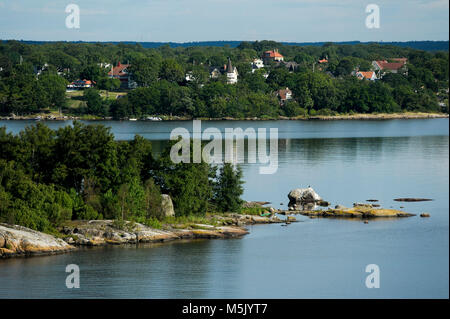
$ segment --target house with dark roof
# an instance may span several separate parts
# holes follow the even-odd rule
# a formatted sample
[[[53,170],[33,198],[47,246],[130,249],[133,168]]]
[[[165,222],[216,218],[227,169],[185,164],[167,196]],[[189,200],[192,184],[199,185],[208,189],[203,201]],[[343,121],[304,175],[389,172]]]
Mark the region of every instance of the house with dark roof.
[[[228,58],[228,62],[226,66],[226,70],[227,82],[229,84],[233,84],[237,83],[238,79],[238,73],[237,68],[232,66],[231,60],[232,59]]]
[[[282,62],[277,62],[276,64],[277,68],[279,66],[284,66],[290,72],[294,72],[299,66],[299,64],[294,61],[284,62],[286,61],[280,61]]]

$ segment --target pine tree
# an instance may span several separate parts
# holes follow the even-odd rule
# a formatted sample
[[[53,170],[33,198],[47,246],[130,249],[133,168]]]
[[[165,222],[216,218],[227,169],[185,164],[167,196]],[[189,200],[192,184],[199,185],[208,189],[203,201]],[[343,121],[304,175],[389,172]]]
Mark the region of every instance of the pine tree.
[[[225,163],[223,167],[220,169],[218,178],[214,186],[214,201],[218,209],[223,212],[235,212],[239,210],[243,201],[240,198],[243,193],[243,189],[242,185],[245,183],[242,180],[243,175],[240,167],[237,165],[235,169],[230,163]]]

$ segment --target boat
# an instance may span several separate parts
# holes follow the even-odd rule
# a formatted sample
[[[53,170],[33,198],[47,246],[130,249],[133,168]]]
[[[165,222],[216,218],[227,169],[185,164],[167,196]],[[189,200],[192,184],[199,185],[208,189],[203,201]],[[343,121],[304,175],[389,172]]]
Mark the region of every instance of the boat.
[[[155,117],[149,116],[151,117],[147,117],[146,120],[153,121],[161,121],[163,120],[159,117]]]

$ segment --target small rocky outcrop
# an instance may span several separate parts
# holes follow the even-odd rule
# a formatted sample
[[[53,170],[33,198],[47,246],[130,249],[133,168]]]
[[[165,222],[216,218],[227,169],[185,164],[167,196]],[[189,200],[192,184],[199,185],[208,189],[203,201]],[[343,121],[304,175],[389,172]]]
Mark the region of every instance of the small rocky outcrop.
[[[309,211],[302,211],[298,213],[306,216],[323,217],[330,217],[359,218],[365,218],[388,217],[406,217],[415,216],[415,214],[408,213],[403,211],[392,209],[379,208],[375,208],[366,205],[362,206],[355,206],[351,208],[346,208],[342,206],[334,209],[321,210]]]
[[[0,223],[0,258],[4,258],[20,256],[40,255],[53,254],[65,252],[75,249],[75,248],[59,238],[21,226]]]
[[[264,224],[281,223],[284,221],[277,217],[275,213],[270,216],[266,216],[250,215],[234,213],[230,213],[223,215],[215,215],[214,218],[219,221],[225,225],[241,226],[259,224]]]
[[[169,217],[174,217],[175,215],[175,213],[173,203],[170,196],[166,194],[162,194],[164,195],[161,195],[162,199],[161,205],[164,216]]]
[[[313,188],[309,187],[307,188],[298,188],[290,191],[288,195],[289,200],[292,202],[304,203],[321,201],[322,199],[314,190]]]
[[[395,199],[394,200],[394,201],[403,202],[420,202],[427,201],[431,201],[434,199],[422,198],[397,198]]]
[[[290,191],[288,195],[289,201],[288,207],[292,207],[296,210],[303,209],[311,209],[307,206],[317,205],[322,206],[329,206],[329,203],[325,201],[315,192],[313,188],[310,187],[306,188],[298,188]]]

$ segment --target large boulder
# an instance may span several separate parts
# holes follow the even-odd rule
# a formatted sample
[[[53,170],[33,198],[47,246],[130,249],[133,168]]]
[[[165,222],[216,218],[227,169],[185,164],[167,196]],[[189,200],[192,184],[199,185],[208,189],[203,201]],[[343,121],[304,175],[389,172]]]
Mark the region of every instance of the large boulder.
[[[175,215],[175,213],[173,203],[170,196],[166,194],[163,194],[162,197],[162,201],[161,206],[162,204],[162,209],[164,216],[169,217],[174,217]]]
[[[46,254],[50,254],[69,251],[74,248],[61,239],[55,237],[48,234],[42,233],[22,226],[0,223],[0,258],[17,256],[21,255]]]
[[[310,187],[306,188],[300,188],[292,190],[289,192],[288,197],[290,201],[289,206],[290,206],[297,203],[301,204],[310,203],[314,203],[321,202],[322,198]]]

